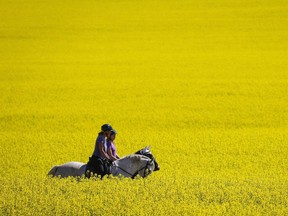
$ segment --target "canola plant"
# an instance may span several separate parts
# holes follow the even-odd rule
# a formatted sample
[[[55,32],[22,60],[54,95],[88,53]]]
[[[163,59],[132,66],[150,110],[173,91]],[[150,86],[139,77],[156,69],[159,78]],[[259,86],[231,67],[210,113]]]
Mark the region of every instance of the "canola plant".
[[[288,5],[286,1],[198,0],[168,1],[76,1],[45,1],[0,1],[0,143],[0,215],[288,215],[288,149],[288,86],[287,61]],[[96,179],[62,179],[46,177],[52,166],[70,161],[87,162],[93,151],[95,139],[102,123],[111,123],[118,133],[115,142],[119,156],[125,156],[149,145],[161,168],[146,178],[127,179],[108,176],[103,180]]]

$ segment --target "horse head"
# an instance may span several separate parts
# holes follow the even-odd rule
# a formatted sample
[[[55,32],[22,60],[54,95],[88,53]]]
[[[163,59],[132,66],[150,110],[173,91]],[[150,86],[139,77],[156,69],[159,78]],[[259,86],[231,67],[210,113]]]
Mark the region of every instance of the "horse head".
[[[141,165],[142,167],[131,177],[133,178],[138,174],[144,178],[151,174],[155,169],[155,164],[153,160],[148,157],[144,155],[139,155],[138,153],[137,157],[138,155],[141,159],[139,160],[143,163],[142,164],[144,163],[144,167],[143,165]]]
[[[154,163],[154,170],[152,171],[156,171],[160,170],[160,166],[158,164],[151,151],[150,150],[150,146],[148,146],[136,152],[135,154],[143,155],[151,159]]]

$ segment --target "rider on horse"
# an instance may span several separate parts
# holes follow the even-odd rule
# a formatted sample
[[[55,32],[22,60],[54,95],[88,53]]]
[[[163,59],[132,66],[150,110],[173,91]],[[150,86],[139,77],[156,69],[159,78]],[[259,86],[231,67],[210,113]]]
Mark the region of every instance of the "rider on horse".
[[[97,138],[96,140],[95,147],[94,151],[92,155],[89,159],[85,173],[86,177],[90,178],[91,174],[91,173],[99,175],[102,177],[106,174],[110,174],[109,167],[109,165],[111,161],[109,156],[107,153],[107,137],[110,137],[111,132],[113,129],[111,125],[109,124],[103,124],[101,128],[101,132],[99,133]]]
[[[114,161],[120,159],[120,158],[117,153],[116,151],[116,147],[114,141],[116,137],[117,132],[115,131],[117,130],[111,130],[110,136],[108,137],[107,138],[107,153],[112,161]]]

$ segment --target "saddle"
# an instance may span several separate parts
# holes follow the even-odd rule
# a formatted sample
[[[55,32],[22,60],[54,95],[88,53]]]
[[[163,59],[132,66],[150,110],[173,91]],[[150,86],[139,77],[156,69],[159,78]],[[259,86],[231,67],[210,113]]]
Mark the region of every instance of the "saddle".
[[[111,173],[111,167],[112,163],[106,159],[103,159],[99,157],[92,155],[93,156],[89,157],[89,161],[88,161],[86,169],[85,174],[86,177],[90,178],[91,174],[91,173],[99,175],[100,175],[102,179],[104,175],[110,175]]]

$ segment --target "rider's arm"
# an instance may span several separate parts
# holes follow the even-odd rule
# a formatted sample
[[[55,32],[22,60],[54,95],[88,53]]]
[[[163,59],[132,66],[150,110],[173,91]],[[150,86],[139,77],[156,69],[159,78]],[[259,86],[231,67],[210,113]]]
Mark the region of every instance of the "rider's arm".
[[[108,154],[111,160],[112,158],[113,161],[118,159],[118,158],[113,156],[111,148],[108,148]]]
[[[102,142],[100,142],[98,143],[99,147],[100,153],[102,156],[103,157],[107,159],[110,159],[108,154],[104,151],[104,146]]]

